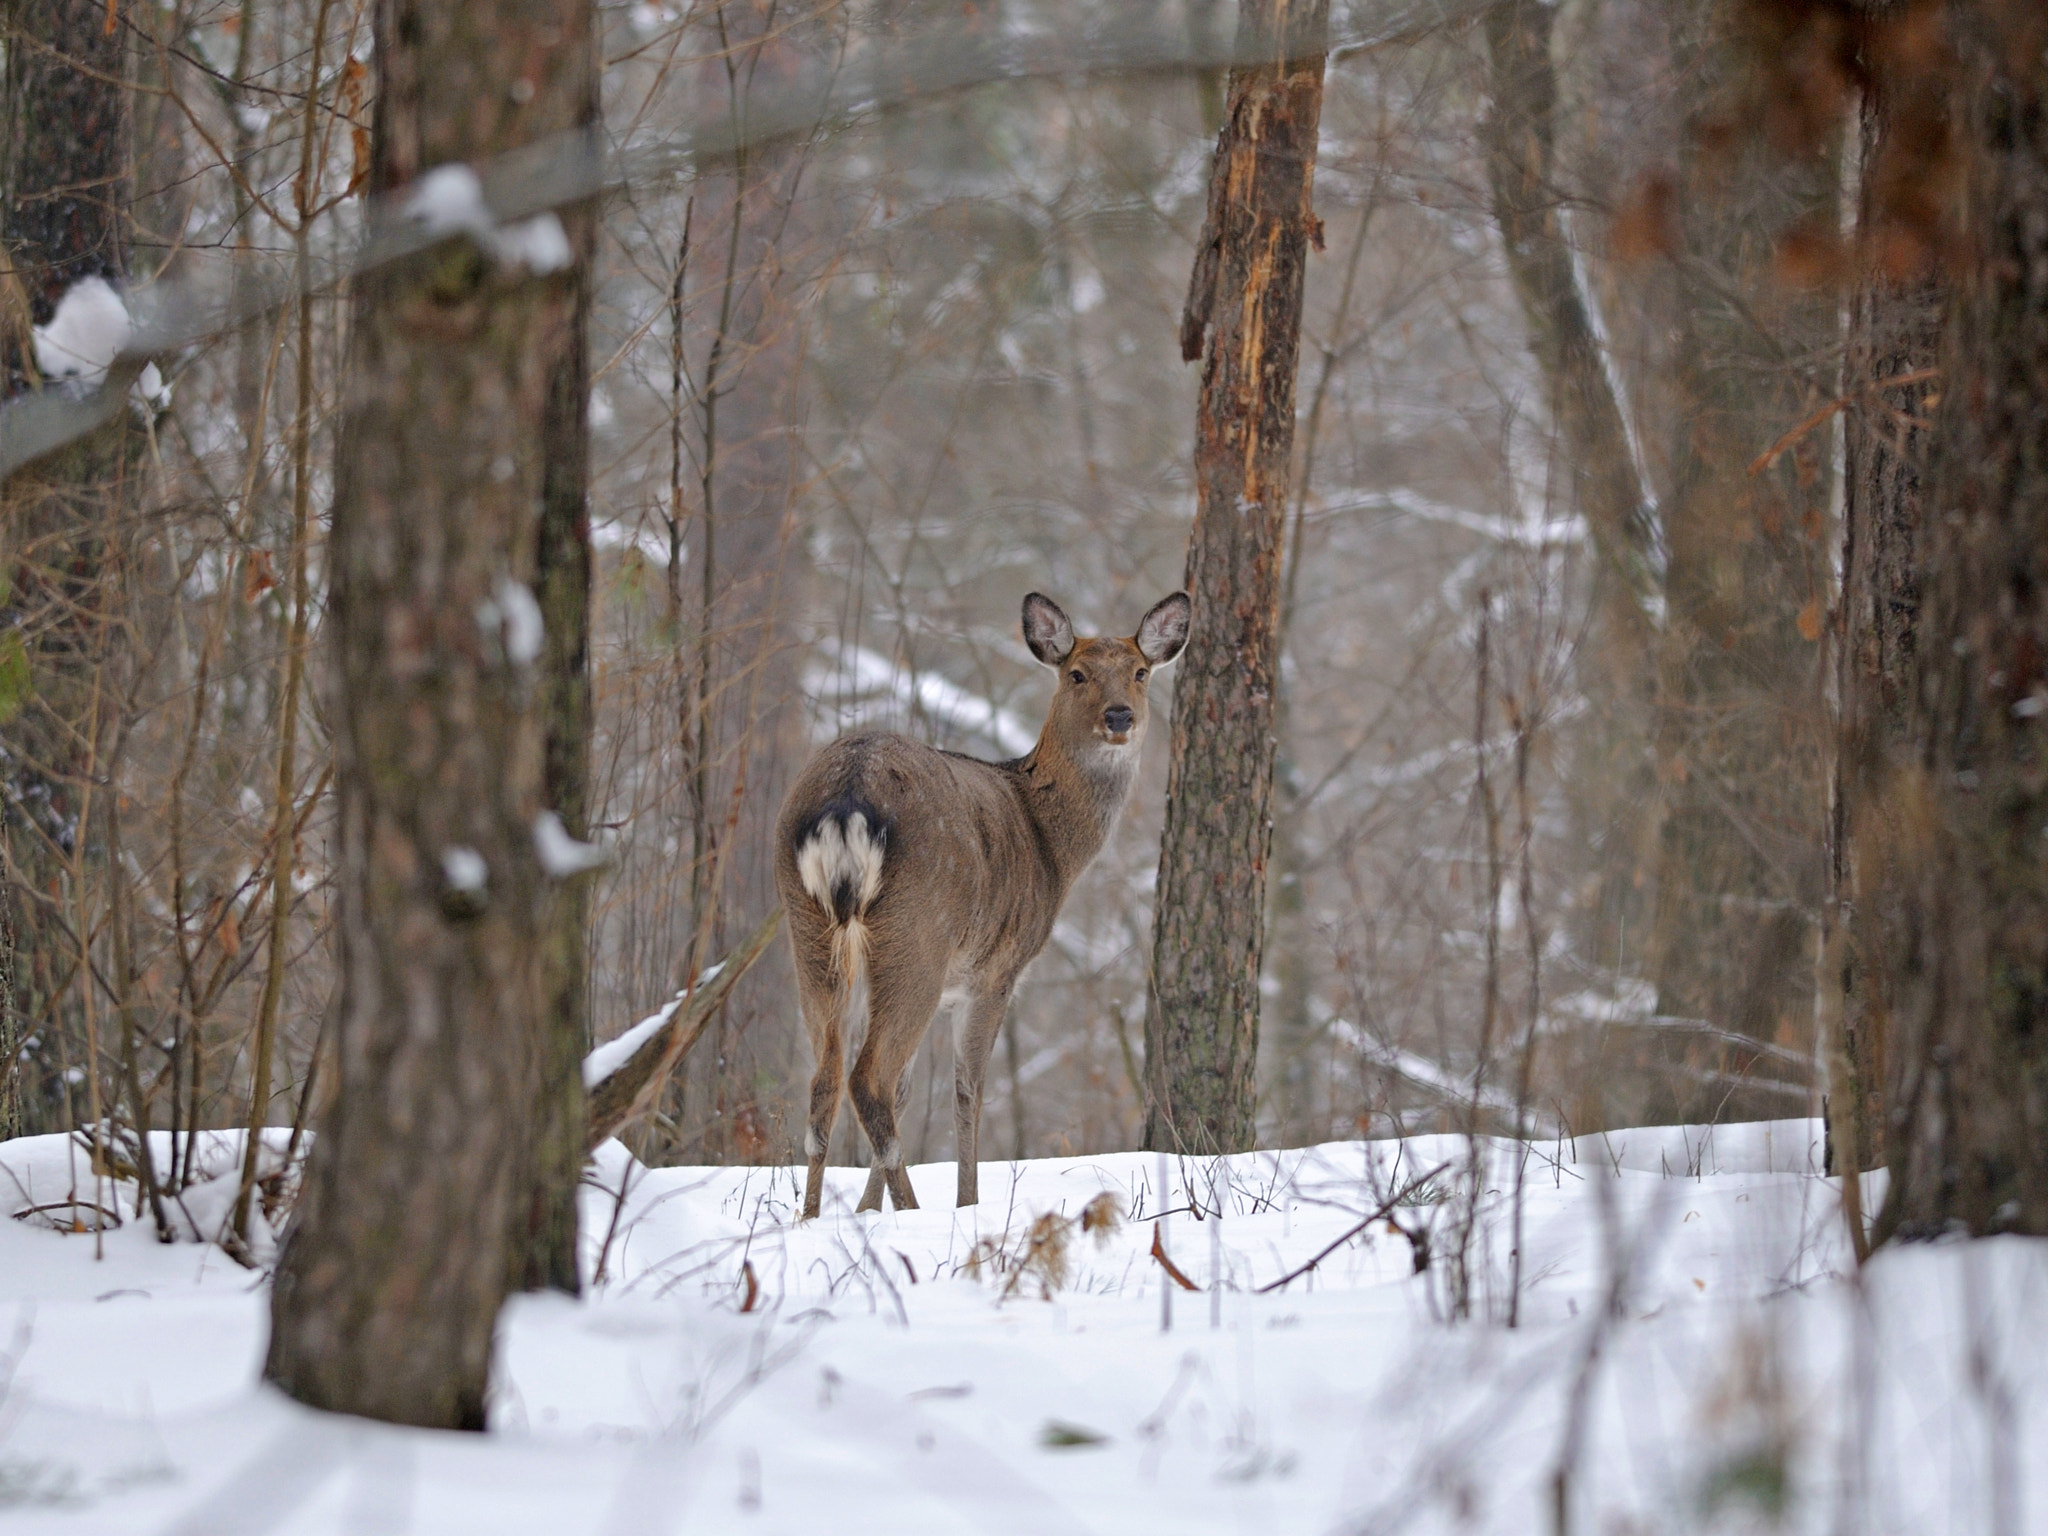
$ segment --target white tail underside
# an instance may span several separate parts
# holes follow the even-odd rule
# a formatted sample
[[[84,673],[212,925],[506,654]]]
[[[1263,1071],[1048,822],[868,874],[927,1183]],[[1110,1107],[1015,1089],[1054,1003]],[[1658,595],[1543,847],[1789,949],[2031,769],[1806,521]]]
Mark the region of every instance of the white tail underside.
[[[873,834],[866,819],[860,812],[852,812],[841,822],[830,819],[821,820],[808,834],[797,852],[796,861],[802,887],[829,912],[837,913],[840,893],[851,892],[855,913],[867,906],[879,892],[884,858],[883,840]]]

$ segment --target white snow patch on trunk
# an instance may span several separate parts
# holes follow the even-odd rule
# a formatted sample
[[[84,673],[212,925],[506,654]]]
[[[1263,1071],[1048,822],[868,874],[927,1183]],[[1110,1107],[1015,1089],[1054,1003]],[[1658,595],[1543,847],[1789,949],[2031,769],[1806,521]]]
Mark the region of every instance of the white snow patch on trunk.
[[[500,264],[542,275],[568,267],[574,259],[565,230],[554,213],[548,212],[508,225],[500,224],[488,207],[478,175],[468,164],[452,163],[434,167],[419,177],[403,206],[405,215],[423,225],[434,236],[469,235]]]
[[[103,277],[91,276],[72,285],[60,299],[49,323],[34,327],[33,338],[37,368],[50,380],[74,380],[87,387],[98,387],[112,362],[128,343],[134,326],[122,296]]]
[[[555,812],[546,810],[536,818],[533,829],[537,854],[543,870],[549,876],[560,879],[604,867],[611,861],[609,851],[599,845],[581,842],[571,835]]]

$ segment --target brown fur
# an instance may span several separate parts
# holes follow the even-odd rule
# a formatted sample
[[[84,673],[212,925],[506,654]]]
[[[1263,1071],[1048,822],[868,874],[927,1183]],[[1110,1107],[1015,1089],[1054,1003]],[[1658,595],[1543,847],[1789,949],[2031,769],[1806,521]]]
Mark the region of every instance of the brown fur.
[[[864,1001],[868,1027],[847,1086],[874,1156],[860,1209],[879,1209],[884,1186],[899,1209],[916,1206],[902,1165],[896,1118],[907,1069],[943,1000],[956,994],[955,1085],[959,1205],[976,1203],[979,1122],[985,1066],[1019,973],[1044,947],[1069,888],[1105,842],[1133,782],[1146,726],[1149,671],[1174,659],[1185,640],[1189,604],[1181,593],[1157,604],[1132,638],[1074,640],[1064,614],[1036,593],[1025,600],[1025,639],[1039,659],[1059,669],[1060,682],[1035,750],[1014,762],[992,763],[942,751],[900,735],[863,730],[842,738],[815,755],[791,789],[776,831],[776,873],[795,960],[801,1009],[816,1060],[805,1141],[810,1166],[803,1215],[818,1214],[826,1147],[839,1109],[846,1028]]]

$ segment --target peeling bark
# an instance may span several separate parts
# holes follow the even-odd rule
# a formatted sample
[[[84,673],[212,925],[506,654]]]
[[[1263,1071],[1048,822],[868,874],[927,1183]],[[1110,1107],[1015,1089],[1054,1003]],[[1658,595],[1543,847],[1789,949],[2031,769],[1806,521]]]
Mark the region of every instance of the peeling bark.
[[[1147,1146],[1205,1152],[1243,1150],[1253,1145],[1261,969],[1275,746],[1273,734],[1282,550],[1295,425],[1295,387],[1307,252],[1321,237],[1311,200],[1328,18],[1328,0],[1243,0],[1237,56],[1252,61],[1234,66],[1181,333],[1182,357],[1204,364],[1194,453],[1198,503],[1184,582],[1195,604],[1191,639],[1176,673],[1171,760],[1146,1019]]]

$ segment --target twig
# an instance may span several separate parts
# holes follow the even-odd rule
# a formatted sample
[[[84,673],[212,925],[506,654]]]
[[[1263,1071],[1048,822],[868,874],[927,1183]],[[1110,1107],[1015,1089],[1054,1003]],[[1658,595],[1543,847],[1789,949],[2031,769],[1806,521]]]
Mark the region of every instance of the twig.
[[[744,1298],[740,1309],[740,1313],[750,1313],[755,1310],[760,1294],[760,1287],[752,1261],[743,1259],[741,1275],[745,1290]]]
[[[1158,1262],[1169,1278],[1185,1291],[1194,1292],[1201,1289],[1177,1267],[1166,1252],[1161,1239],[1159,1224],[1156,1220],[1153,1224],[1154,1233],[1150,1256]]]
[[[1793,426],[1748,466],[1748,475],[1756,476],[1772,468],[1783,454],[1816,429],[1852,403],[1879,395],[1882,391],[1939,378],[1941,371],[1938,367],[1927,367],[1874,382],[1858,390],[1832,400]]]
[[[1412,1178],[1371,1214],[1356,1224],[1302,1265],[1266,1285],[1257,1288],[1253,1294],[1266,1294],[1283,1288],[1317,1268],[1320,1263],[1366,1230],[1376,1222],[1386,1218],[1411,1193],[1447,1169],[1451,1164],[1447,1160],[1425,1173]]]

